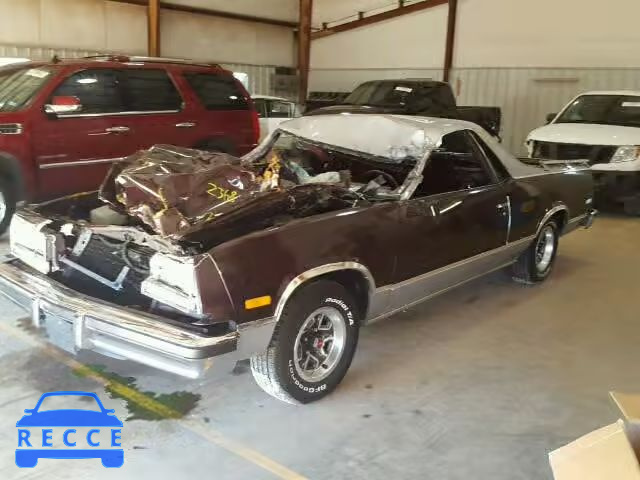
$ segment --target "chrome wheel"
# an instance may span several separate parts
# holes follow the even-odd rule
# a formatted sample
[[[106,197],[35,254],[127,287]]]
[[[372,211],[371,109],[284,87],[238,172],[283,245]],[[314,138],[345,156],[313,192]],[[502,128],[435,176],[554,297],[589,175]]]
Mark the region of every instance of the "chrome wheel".
[[[347,329],[345,318],[338,310],[332,307],[321,307],[312,312],[303,323],[297,335],[294,347],[294,363],[297,374],[305,381],[314,383],[324,380],[337,366],[344,352]]]
[[[7,213],[7,206],[6,199],[4,194],[1,190],[0,193],[0,223],[4,220]]]
[[[555,247],[555,231],[551,225],[547,225],[542,231],[536,244],[535,251],[535,262],[537,271],[541,273],[546,271],[549,267],[553,258]]]

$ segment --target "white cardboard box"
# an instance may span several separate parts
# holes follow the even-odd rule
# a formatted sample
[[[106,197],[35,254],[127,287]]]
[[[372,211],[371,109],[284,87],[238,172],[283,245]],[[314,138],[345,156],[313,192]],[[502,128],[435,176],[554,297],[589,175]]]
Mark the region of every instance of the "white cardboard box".
[[[555,480],[640,480],[640,394],[632,395],[613,392],[609,394],[623,415],[623,419],[588,434],[563,447],[549,453],[549,459]]]

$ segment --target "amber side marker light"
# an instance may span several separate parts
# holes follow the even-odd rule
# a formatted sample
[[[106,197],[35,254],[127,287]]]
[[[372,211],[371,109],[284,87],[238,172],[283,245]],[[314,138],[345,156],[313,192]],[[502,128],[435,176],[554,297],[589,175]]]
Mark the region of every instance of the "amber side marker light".
[[[258,297],[250,299],[245,300],[245,309],[248,310],[254,309],[270,305],[272,302],[271,296],[261,296],[263,297]]]

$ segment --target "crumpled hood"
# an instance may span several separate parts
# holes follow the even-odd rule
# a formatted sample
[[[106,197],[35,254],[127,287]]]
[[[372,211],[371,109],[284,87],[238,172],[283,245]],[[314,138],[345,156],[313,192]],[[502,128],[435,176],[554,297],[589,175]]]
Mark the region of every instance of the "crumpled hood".
[[[528,135],[528,140],[561,143],[592,145],[620,146],[625,145],[640,145],[640,128],[634,127],[594,124],[562,123],[557,123],[544,126],[534,130]]]
[[[237,208],[261,193],[258,177],[249,167],[243,166],[240,159],[226,154],[205,152],[166,145],[157,145],[148,150],[139,152],[114,165],[106,177],[100,189],[100,198],[125,213],[139,218],[162,236],[174,236],[188,230],[195,224],[208,222]]]

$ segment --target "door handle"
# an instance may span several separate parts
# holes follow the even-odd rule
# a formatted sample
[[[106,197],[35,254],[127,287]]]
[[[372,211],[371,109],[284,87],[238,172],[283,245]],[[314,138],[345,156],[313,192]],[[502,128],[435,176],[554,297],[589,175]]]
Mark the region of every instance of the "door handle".
[[[113,126],[115,127],[110,127],[105,129],[105,132],[110,133],[117,133],[115,134],[124,133],[128,133],[130,130],[130,128],[125,126]]]
[[[507,215],[509,211],[509,201],[495,205],[498,212],[502,215]]]
[[[192,122],[184,122],[182,123],[178,123],[174,126],[176,127],[179,128],[191,128],[196,126],[196,123]]]
[[[424,217],[426,216],[437,217],[440,212],[437,203],[416,201],[415,200],[407,205],[407,217]]]

